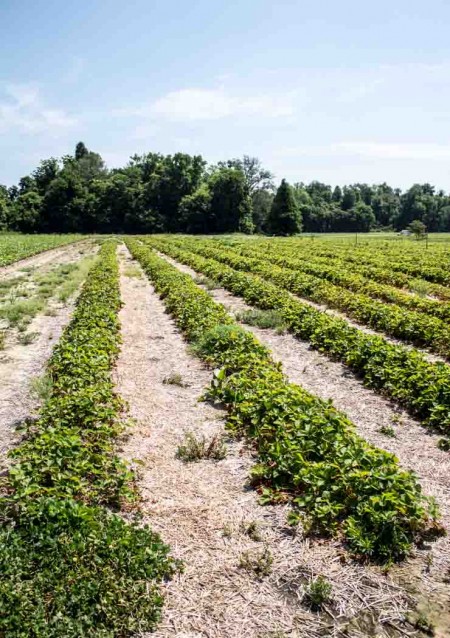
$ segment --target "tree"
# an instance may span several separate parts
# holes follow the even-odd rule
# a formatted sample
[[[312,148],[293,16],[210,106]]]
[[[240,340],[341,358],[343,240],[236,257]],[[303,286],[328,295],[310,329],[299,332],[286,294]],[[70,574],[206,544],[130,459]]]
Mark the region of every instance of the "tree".
[[[9,198],[8,189],[4,186],[0,184],[0,230],[6,230],[9,222],[9,212],[10,202]]]
[[[272,192],[265,189],[258,189],[252,194],[253,222],[256,233],[261,233],[266,231],[267,227],[267,220],[269,216],[272,203],[275,195]]]
[[[215,226],[211,206],[212,195],[206,183],[200,186],[194,193],[184,196],[180,203],[180,221],[183,232],[197,234],[206,234],[214,231]]]
[[[276,193],[271,209],[268,221],[268,228],[270,233],[276,235],[292,235],[301,232],[302,227],[300,211],[291,186],[283,179]]]
[[[427,228],[423,222],[419,220],[416,219],[411,222],[408,226],[408,230],[410,230],[413,235],[418,239],[422,238],[426,235]]]
[[[84,143],[80,141],[76,146],[75,151],[75,158],[77,161],[80,160],[87,155],[89,151],[88,150]]]
[[[30,190],[18,196],[13,205],[11,225],[10,225],[13,230],[17,230],[26,233],[40,231],[41,229],[41,220],[42,198],[37,191],[32,191]]]
[[[244,155],[242,159],[237,158],[229,160],[225,162],[219,162],[218,167],[221,168],[233,168],[239,170],[244,174],[249,193],[251,196],[258,190],[265,190],[272,191],[274,187],[273,181],[274,177],[272,173],[268,170],[263,168],[259,158]]]
[[[209,186],[211,193],[211,219],[213,226],[210,232],[223,233],[236,232],[253,233],[252,210],[252,204],[244,174],[239,170],[232,168],[223,168],[214,172],[209,181]]]

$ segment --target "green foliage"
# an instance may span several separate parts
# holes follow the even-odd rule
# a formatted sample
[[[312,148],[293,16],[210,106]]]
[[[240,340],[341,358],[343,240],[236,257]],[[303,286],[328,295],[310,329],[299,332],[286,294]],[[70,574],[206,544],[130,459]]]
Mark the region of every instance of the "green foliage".
[[[283,333],[287,327],[280,312],[275,310],[265,310],[251,309],[236,314],[236,319],[249,325],[256,326],[265,329],[271,328]]]
[[[0,536],[0,633],[10,638],[33,636],[41,638],[66,638],[128,636],[152,629],[159,620],[163,599],[156,584],[173,573],[175,564],[168,556],[168,548],[146,527],[126,523],[118,516],[98,507],[89,506],[71,499],[39,498],[16,510],[12,518],[4,520]]]
[[[137,632],[152,630],[159,617],[162,600],[156,584],[172,574],[176,565],[157,536],[136,522],[129,523],[100,506],[108,505],[118,508],[124,500],[132,501],[136,499],[131,470],[115,454],[114,441],[124,428],[119,418],[123,403],[114,391],[111,370],[118,353],[120,340],[118,314],[121,305],[115,242],[102,244],[98,260],[91,270],[78,300],[72,320],[54,351],[47,369],[45,401],[38,420],[25,425],[25,440],[11,452],[13,463],[4,481],[0,512],[4,525],[0,537],[0,617],[0,633],[12,638],[32,635],[47,638],[93,636],[131,636]]]
[[[305,595],[306,599],[313,609],[319,609],[331,599],[332,589],[332,585],[322,576],[318,576],[317,578],[311,581],[306,590]]]
[[[377,335],[369,335],[351,326],[344,320],[312,307],[271,283],[255,275],[238,271],[214,259],[208,259],[180,247],[180,243],[174,240],[152,238],[147,241],[182,262],[216,280],[233,293],[243,297],[247,303],[263,309],[275,309],[281,313],[290,332],[299,337],[310,342],[313,347],[342,362],[362,377],[367,385],[389,396],[422,420],[424,424],[445,433],[450,429],[450,367],[442,362],[431,363],[425,359],[421,353],[389,342]],[[209,253],[221,254],[211,247]],[[192,250],[193,246],[190,241],[188,247]]]
[[[426,235],[426,229],[427,231],[425,224],[421,221],[417,219],[411,222],[408,226],[408,228],[414,236],[418,239]]]
[[[300,232],[302,228],[300,211],[292,189],[288,183],[283,179],[277,191],[274,199],[271,208],[267,222],[267,228],[269,233],[275,235],[292,235]]]
[[[0,235],[0,267],[7,265],[24,258],[29,257],[38,253],[75,242],[83,238],[79,235],[23,235],[7,234],[5,235]]]
[[[274,363],[268,350],[251,334],[233,323],[223,309],[201,290],[188,275],[183,274],[136,241],[130,239],[126,242],[134,255],[138,258],[178,324],[189,340],[194,342],[195,351],[216,369],[209,393],[210,398],[225,405],[228,409],[230,427],[253,442],[259,454],[258,473],[259,489],[270,498],[280,495],[290,499],[299,512],[306,514],[313,523],[312,528],[320,532],[342,534],[355,553],[382,560],[392,560],[407,554],[413,541],[431,530],[440,531],[424,498],[414,475],[400,469],[394,456],[371,446],[358,436],[349,420],[329,404],[313,396],[298,386],[287,382],[278,364]],[[261,301],[269,304],[280,296],[280,290],[267,290],[256,284],[251,293]],[[211,268],[225,286],[242,280],[221,264]],[[175,256],[190,254],[172,248],[170,241],[146,240]]]

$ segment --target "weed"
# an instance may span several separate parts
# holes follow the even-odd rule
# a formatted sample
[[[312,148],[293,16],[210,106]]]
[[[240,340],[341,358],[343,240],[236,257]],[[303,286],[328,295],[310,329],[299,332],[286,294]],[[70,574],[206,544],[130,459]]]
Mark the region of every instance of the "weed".
[[[124,274],[126,277],[133,278],[138,278],[138,279],[142,278],[142,272],[140,268],[136,265],[133,264],[128,266],[124,269]]]
[[[410,282],[410,290],[415,293],[420,297],[424,298],[428,295],[430,290],[430,285],[428,281],[417,279]]]
[[[425,613],[420,612],[417,617],[415,623],[415,628],[425,633],[430,636],[435,636],[435,628],[433,622],[429,620]]]
[[[450,451],[450,438],[442,438],[438,440],[437,445],[441,450],[446,451]]]
[[[163,384],[168,385],[175,385],[184,388],[189,387],[189,384],[185,383],[182,378],[181,374],[177,373],[171,373],[171,374],[164,378],[163,380]]]
[[[262,537],[261,532],[259,525],[257,521],[250,521],[248,522],[243,522],[241,525],[241,531],[254,541],[258,542],[262,541]]]
[[[221,460],[225,458],[226,454],[226,447],[224,441],[223,436],[219,435],[215,435],[208,442],[205,436],[198,438],[191,432],[187,432],[183,441],[178,448],[175,457],[185,462],[195,462],[202,459]]]
[[[38,377],[33,378],[30,384],[30,388],[31,394],[37,398],[43,403],[44,403],[50,398],[53,384],[50,375],[46,374]]]
[[[207,290],[213,290],[219,288],[219,284],[213,280],[208,277],[201,275],[199,275],[194,278],[195,283],[198,285],[202,286]]]
[[[221,532],[223,537],[226,538],[231,538],[233,533],[233,529],[231,525],[228,523],[227,523],[222,527],[222,531]]]
[[[380,427],[378,431],[388,437],[394,438],[397,436],[393,427],[386,425],[384,425]]]
[[[19,335],[18,340],[21,345],[28,345],[34,342],[39,335],[41,333],[37,332],[26,332]]]
[[[305,598],[309,604],[314,609],[319,609],[326,603],[331,600],[332,586],[323,576],[318,576],[316,579],[312,580],[306,589],[305,594]]]
[[[239,567],[244,569],[249,572],[253,572],[261,581],[263,577],[267,577],[272,571],[273,559],[272,555],[269,549],[266,547],[261,551],[247,551],[241,554],[239,561]]]
[[[10,327],[14,327],[25,326],[29,324],[34,316],[38,314],[44,307],[44,302],[39,299],[31,299],[29,300],[21,300],[6,304],[0,309],[0,318],[6,320]]]
[[[254,309],[236,313],[236,320],[241,322],[264,329],[275,329],[278,333],[282,333],[286,331],[286,325],[282,315],[278,310],[265,310]]]

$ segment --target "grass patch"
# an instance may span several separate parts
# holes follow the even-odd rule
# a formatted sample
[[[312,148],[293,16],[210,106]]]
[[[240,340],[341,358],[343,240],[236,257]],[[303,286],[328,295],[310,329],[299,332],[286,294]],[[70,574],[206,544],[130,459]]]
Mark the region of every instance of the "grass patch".
[[[183,381],[181,374],[177,373],[171,373],[171,374],[164,378],[163,380],[163,384],[168,385],[175,385],[183,388],[190,387],[188,386],[190,385]]]
[[[318,576],[316,579],[312,580],[306,589],[305,595],[305,599],[311,607],[312,609],[317,610],[321,609],[323,605],[331,600],[332,586],[326,578],[322,576]]]
[[[142,278],[142,272],[138,266],[136,265],[128,265],[124,270],[124,274],[126,277],[133,278],[138,278],[138,279]]]
[[[24,327],[28,325],[34,317],[41,311],[42,311],[45,305],[43,299],[33,298],[35,299],[21,300],[3,305],[0,309],[0,319],[7,321],[9,327]]]
[[[223,436],[219,435],[215,435],[208,441],[205,436],[197,437],[191,432],[187,432],[182,442],[178,448],[175,457],[185,462],[196,462],[204,459],[215,460],[221,460],[225,458],[226,454],[226,448]]]
[[[236,320],[244,323],[264,329],[274,329],[280,334],[286,332],[287,327],[281,313],[275,310],[264,310],[253,309],[236,313]]]
[[[34,342],[39,335],[41,333],[37,332],[27,332],[19,334],[18,341],[21,345],[29,345]]]
[[[203,286],[207,290],[211,290],[218,289],[220,286],[217,282],[210,278],[206,276],[202,275],[197,275],[194,279],[195,283],[198,285]]]
[[[391,426],[383,425],[385,426],[380,427],[378,431],[384,435],[391,438],[396,438],[396,434],[394,428]]]
[[[31,380],[30,387],[30,391],[33,396],[37,398],[44,404],[51,396],[53,383],[50,375],[46,373],[40,376],[35,377]]]
[[[253,573],[261,580],[272,572],[273,558],[269,549],[266,547],[261,551],[246,551],[240,556],[239,567]]]

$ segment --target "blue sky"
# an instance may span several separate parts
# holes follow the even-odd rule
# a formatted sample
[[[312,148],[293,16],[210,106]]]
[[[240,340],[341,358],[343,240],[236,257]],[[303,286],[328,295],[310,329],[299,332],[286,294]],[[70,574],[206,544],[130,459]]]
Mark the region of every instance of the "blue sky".
[[[200,153],[210,162],[246,154],[258,156],[279,178],[285,177],[292,182],[316,179],[333,184],[383,181],[405,188],[416,182],[430,182],[450,192],[450,3],[446,0],[380,0],[373,4],[354,0],[328,1],[217,0],[161,1],[78,0],[72,3],[53,0],[0,0],[0,183],[11,184],[32,170],[42,158],[70,153],[78,140],[102,154],[109,167],[124,165],[131,154],[151,151]]]

